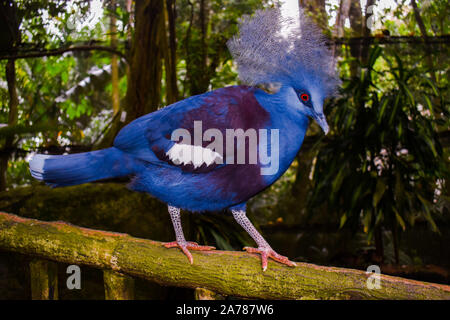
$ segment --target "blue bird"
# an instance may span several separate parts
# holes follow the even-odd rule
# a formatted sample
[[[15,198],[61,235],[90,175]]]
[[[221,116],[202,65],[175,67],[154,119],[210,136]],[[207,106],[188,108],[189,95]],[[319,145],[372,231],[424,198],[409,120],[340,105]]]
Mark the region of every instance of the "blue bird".
[[[323,110],[323,102],[326,97],[334,94],[339,82],[335,72],[333,57],[319,31],[300,10],[298,19],[283,18],[279,9],[258,10],[252,17],[246,16],[240,21],[239,33],[227,43],[238,67],[240,79],[245,85],[226,87],[191,97],[136,119],[121,130],[115,139],[113,147],[93,152],[58,156],[37,154],[30,162],[30,170],[33,177],[55,187],[75,185],[107,178],[127,176],[133,177],[129,188],[136,191],[146,192],[166,203],[175,231],[176,241],[164,244],[169,248],[178,246],[193,264],[193,259],[189,250],[213,250],[214,247],[199,245],[185,240],[180,219],[180,209],[198,212],[228,209],[237,221],[256,242],[257,248],[243,248],[248,252],[261,254],[263,271],[267,269],[268,257],[289,266],[296,265],[286,257],[276,253],[255,228],[246,216],[246,201],[271,185],[286,171],[296,156],[301,146],[311,117],[328,133],[328,127]]]

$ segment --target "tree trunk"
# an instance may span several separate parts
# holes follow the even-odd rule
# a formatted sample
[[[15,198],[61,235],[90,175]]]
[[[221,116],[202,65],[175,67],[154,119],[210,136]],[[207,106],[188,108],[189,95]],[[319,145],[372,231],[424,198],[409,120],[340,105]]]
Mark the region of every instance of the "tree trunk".
[[[7,61],[6,70],[6,74],[9,96],[9,109],[8,126],[14,126],[17,122],[17,114],[18,101],[16,89],[15,79],[15,61],[11,59]],[[11,151],[13,146],[14,135],[5,138],[3,147],[0,154],[0,192],[6,190],[7,184],[6,178],[6,174],[8,166],[8,162],[11,155]]]
[[[361,62],[363,65],[367,64],[369,55],[370,45],[369,40],[367,39],[371,34],[371,27],[369,24],[369,18],[372,16],[373,12],[373,8],[375,1],[376,0],[367,0],[365,11],[365,14],[363,20],[364,21],[363,28],[363,35],[365,39],[363,40],[361,48]]]
[[[164,55],[165,64],[166,82],[166,103],[171,104],[178,101],[177,69],[176,50],[176,42],[175,19],[176,19],[175,2],[174,0],[166,0],[166,5],[168,36],[168,44],[167,41],[167,37],[164,38],[166,52]]]
[[[395,264],[398,265],[399,265],[400,261],[399,260],[399,241],[398,226],[396,221],[394,219],[392,227],[393,246],[394,250],[394,254]]]
[[[11,50],[19,44],[21,39],[19,27],[20,23],[17,13],[17,5],[12,1],[5,1],[0,3],[0,10],[1,18],[0,27],[2,30],[0,31],[1,39],[0,49],[7,49]],[[18,118],[18,97],[16,87],[16,82],[15,59],[9,59],[5,67],[6,79],[8,88],[9,102],[8,127],[11,127],[17,124]],[[11,155],[14,142],[14,135],[5,137],[3,147],[0,151],[0,191],[4,191],[6,188],[6,174],[8,166],[8,162]]]
[[[113,112],[114,116],[119,113],[120,105],[119,78],[118,61],[118,55],[113,54],[111,58],[111,72],[112,94],[112,98]],[[110,19],[110,27],[111,47],[117,50],[117,33],[116,18],[114,13],[112,13]],[[115,12],[115,0],[111,0],[110,3],[111,11]]]
[[[434,82],[436,82],[436,76],[435,76],[433,63],[432,56],[432,50],[427,33],[426,28],[420,15],[420,13],[415,0],[411,0],[411,4],[413,8],[415,19],[418,25],[425,43],[425,47],[427,63],[430,69],[430,75]]]
[[[163,25],[164,17],[164,4],[162,0],[148,0],[144,1],[137,1],[135,7],[135,31],[130,56],[130,77],[126,97],[126,104],[127,112],[126,121],[127,123],[141,116],[158,109],[161,100],[160,96],[162,69],[161,60],[162,56],[161,43],[161,36],[165,36],[160,30]]]
[[[163,50],[162,46],[163,42],[161,37],[166,35],[160,30],[164,25],[164,0],[143,0],[135,2],[135,28],[129,58],[129,67],[127,91],[123,111],[115,117],[111,127],[104,138],[96,148],[104,148],[112,145],[115,137],[120,129],[125,125],[137,118],[158,109],[161,101],[162,56]]]
[[[325,1],[326,0],[299,0],[299,5],[306,10],[315,22],[323,29],[328,29],[328,17],[326,12]]]
[[[375,253],[378,261],[377,262],[381,264],[384,260],[384,254],[383,237],[382,230],[380,226],[377,226],[375,229],[374,233],[375,245]]]
[[[349,14],[351,2],[351,0],[341,0],[340,3],[338,11],[336,16],[336,20],[334,28],[334,33],[336,37],[343,37],[344,35],[344,29],[345,21],[348,17],[349,19]]]
[[[350,22],[351,34],[352,37],[361,37],[363,33],[363,19],[362,15],[361,8],[359,1],[341,0],[338,13],[337,12],[336,20],[333,32],[336,37],[345,37],[344,28],[345,22],[348,17]],[[358,75],[359,71],[359,67],[361,58],[361,46],[358,42],[353,44],[349,44],[350,53],[355,59],[350,62],[350,73],[352,78]]]
[[[199,13],[195,20],[195,26],[199,32],[191,33],[192,24],[189,26],[187,31],[186,42],[190,44],[186,50],[187,60],[186,69],[190,94],[191,95],[201,94],[207,91],[210,83],[210,76],[208,70],[208,39],[207,28],[209,12],[208,6],[205,0],[200,0],[200,4]],[[194,10],[194,5],[191,5],[192,13]],[[193,18],[193,12],[190,17]]]
[[[360,2],[358,1],[352,1],[349,12],[349,16],[350,24],[352,31],[352,37],[358,37],[362,36],[363,32],[363,19]],[[354,44],[350,46],[350,52],[352,56],[357,59],[350,62],[350,73],[352,78],[358,75],[360,68],[361,48],[360,44]]]

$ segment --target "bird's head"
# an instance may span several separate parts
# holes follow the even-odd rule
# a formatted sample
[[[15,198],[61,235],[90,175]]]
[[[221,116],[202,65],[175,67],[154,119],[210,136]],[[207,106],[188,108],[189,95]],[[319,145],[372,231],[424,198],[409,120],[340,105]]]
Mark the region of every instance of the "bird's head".
[[[323,96],[316,90],[310,90],[303,88],[294,89],[299,101],[298,108],[299,111],[306,116],[313,118],[317,122],[326,135],[328,133],[329,127],[324,114],[323,109]]]
[[[239,33],[227,43],[230,50],[238,66],[239,76],[243,83],[251,85],[261,85],[275,83],[285,88],[292,88],[295,92],[298,99],[294,104],[299,112],[314,119],[327,134],[329,128],[323,112],[323,103],[324,99],[335,94],[340,81],[335,68],[335,60],[320,29],[300,10],[294,18],[287,18],[283,16],[278,8],[264,10],[258,10],[252,17],[245,16],[240,20]]]

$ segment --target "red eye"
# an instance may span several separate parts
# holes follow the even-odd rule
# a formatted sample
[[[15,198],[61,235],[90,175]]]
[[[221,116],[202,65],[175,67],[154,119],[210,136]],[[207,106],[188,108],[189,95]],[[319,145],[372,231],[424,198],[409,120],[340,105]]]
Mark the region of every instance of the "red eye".
[[[300,97],[302,101],[307,102],[309,99],[309,95],[305,93],[302,93]]]

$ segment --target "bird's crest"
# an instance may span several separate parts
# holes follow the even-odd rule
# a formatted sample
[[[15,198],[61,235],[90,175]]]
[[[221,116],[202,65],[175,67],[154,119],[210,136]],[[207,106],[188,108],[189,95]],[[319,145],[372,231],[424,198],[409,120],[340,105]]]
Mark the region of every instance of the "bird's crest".
[[[324,97],[334,94],[339,83],[339,79],[335,70],[335,64],[333,56],[325,43],[325,38],[318,27],[309,20],[300,8],[298,18],[283,17],[279,8],[273,8],[264,10],[257,10],[253,16],[243,16],[240,21],[239,34],[228,41],[227,45],[237,65],[240,79],[248,85],[261,85],[269,83],[281,83],[297,88],[301,88],[308,84],[320,89]]]

